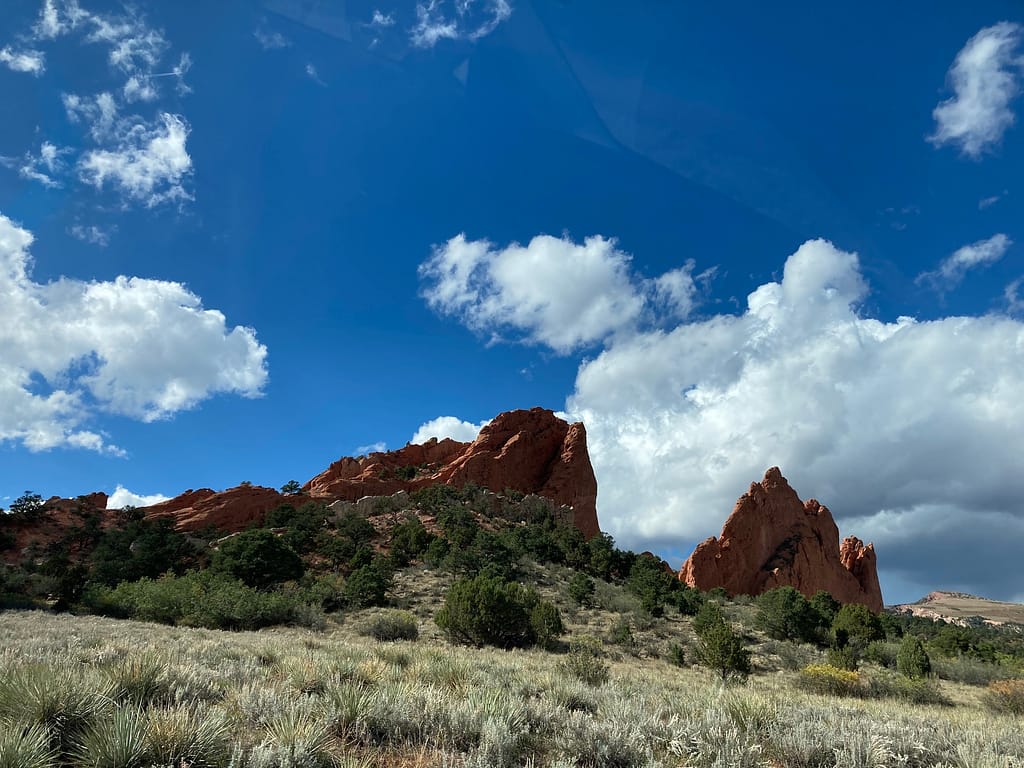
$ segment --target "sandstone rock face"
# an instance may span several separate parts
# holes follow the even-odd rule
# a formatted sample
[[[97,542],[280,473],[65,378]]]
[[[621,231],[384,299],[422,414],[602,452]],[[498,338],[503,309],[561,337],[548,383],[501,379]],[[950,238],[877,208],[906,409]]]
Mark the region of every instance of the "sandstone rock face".
[[[239,531],[262,520],[266,513],[282,503],[298,505],[308,498],[324,502],[357,502],[365,497],[392,496],[441,483],[462,487],[471,482],[497,493],[509,489],[543,496],[558,505],[573,507],[573,522],[588,539],[599,533],[596,509],[597,485],[587,448],[584,424],[569,424],[548,410],[536,408],[503,413],[486,426],[473,443],[433,439],[421,445],[408,445],[396,451],[372,453],[364,457],[342,457],[302,487],[307,497],[283,496],[269,487],[241,486],[217,493],[209,489],[191,490],[171,500],[146,508],[146,517],[174,517],[177,530],[192,532],[211,526],[227,532]]]
[[[244,485],[217,492],[210,489],[190,490],[170,500],[145,508],[145,519],[172,517],[175,522],[175,529],[182,532],[196,532],[211,527],[227,532],[235,532],[243,530],[254,523],[261,524],[266,514],[282,504],[300,505],[304,500],[300,497],[285,496],[271,488]]]
[[[882,610],[883,602],[877,575],[875,551],[872,544],[865,545],[856,537],[847,537],[840,546],[838,529],[828,508],[813,499],[802,502],[777,467],[773,467],[738,500],[719,537],[712,537],[699,544],[680,570],[679,578],[689,585],[706,591],[721,586],[731,595],[742,594],[757,595],[780,586],[791,585],[809,598],[819,590],[827,590],[841,603],[860,603],[877,612]]]

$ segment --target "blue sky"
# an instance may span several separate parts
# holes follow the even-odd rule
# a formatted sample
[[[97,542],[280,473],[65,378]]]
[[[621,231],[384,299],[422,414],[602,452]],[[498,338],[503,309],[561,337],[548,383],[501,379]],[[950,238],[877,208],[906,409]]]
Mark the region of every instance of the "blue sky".
[[[1019,552],[1023,544],[1024,265],[1022,261],[1024,18],[1015,2],[836,6],[632,4],[464,0],[421,2],[108,3],[97,0],[7,0],[0,30],[0,326],[0,506],[27,489],[66,496],[124,488],[118,499],[179,493],[188,488],[305,481],[339,456],[435,434],[470,439],[478,425],[505,409],[542,405],[586,421],[598,482],[600,523],[626,547],[659,551],[677,565],[698,540],[718,532],[736,497],[769,466],[779,464],[798,492],[831,506],[842,531],[876,542],[887,603],[913,599],[934,588],[964,589],[1000,598],[1021,598]]]

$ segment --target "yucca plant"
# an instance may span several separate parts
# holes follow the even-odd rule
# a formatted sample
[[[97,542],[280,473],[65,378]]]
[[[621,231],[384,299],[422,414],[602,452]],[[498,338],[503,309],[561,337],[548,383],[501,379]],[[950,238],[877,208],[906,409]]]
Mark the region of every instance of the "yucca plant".
[[[224,763],[229,751],[229,735],[224,715],[216,710],[208,710],[202,713],[191,705],[166,709],[154,709],[149,712],[146,737],[147,751],[155,763],[162,765],[186,765],[192,768],[213,768]]]
[[[92,684],[75,671],[68,668],[30,665],[11,669],[0,679],[0,717],[40,726],[48,735],[51,747],[64,752],[94,719],[105,703],[102,697],[96,693]]]
[[[104,670],[110,680],[110,689],[108,694],[113,701],[120,704],[132,703],[144,708],[150,704],[163,702],[169,697],[169,684],[167,665],[145,655],[129,657],[116,664],[109,666]]]
[[[335,765],[335,741],[331,733],[329,720],[315,715],[308,707],[293,705],[275,714],[266,724],[264,740],[256,750],[265,753],[269,752],[280,757],[282,766],[299,766],[313,768],[330,768]]]
[[[30,724],[22,724],[0,721],[0,768],[52,768],[57,765],[55,752],[50,744],[50,738],[46,728],[38,723]]]
[[[147,740],[148,732],[148,723],[146,715],[134,706],[117,707],[111,716],[98,719],[82,736],[73,753],[74,764],[82,768],[142,768],[150,765]]]

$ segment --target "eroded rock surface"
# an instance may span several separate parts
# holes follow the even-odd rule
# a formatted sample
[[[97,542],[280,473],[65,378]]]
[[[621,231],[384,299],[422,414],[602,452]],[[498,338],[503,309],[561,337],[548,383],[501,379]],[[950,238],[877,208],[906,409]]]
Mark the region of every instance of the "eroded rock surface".
[[[838,529],[828,508],[813,499],[802,502],[776,466],[767,471],[762,481],[751,484],[749,491],[739,498],[719,537],[712,537],[699,544],[680,570],[679,579],[704,591],[721,586],[731,595],[742,594],[757,595],[777,587],[790,585],[809,597],[819,590],[827,590],[841,603],[861,603],[877,613],[883,606],[873,545],[851,536],[840,542]]]

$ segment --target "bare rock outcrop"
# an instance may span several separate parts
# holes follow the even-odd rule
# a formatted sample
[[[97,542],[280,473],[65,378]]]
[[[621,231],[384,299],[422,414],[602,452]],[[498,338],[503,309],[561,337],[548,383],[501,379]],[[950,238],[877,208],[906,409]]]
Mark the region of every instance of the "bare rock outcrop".
[[[596,509],[597,485],[587,448],[586,433],[583,423],[569,424],[543,408],[504,412],[483,428],[475,441],[468,443],[447,439],[430,441],[392,451],[339,459],[303,486],[304,497],[330,503],[338,501],[355,502],[365,497],[391,496],[402,491],[411,491],[441,483],[462,487],[472,482],[496,493],[511,489],[527,494],[533,493],[551,500],[555,505],[573,507],[572,521],[588,539],[599,533]],[[241,486],[218,492],[209,489],[191,490],[171,500],[144,509],[147,518],[174,517],[177,530],[194,532],[211,526],[226,532],[239,531],[254,523],[261,523],[266,513],[282,503],[299,504],[305,498],[282,495],[273,489],[256,486]]]
[[[242,485],[219,492],[208,489],[190,490],[170,500],[144,508],[146,519],[173,518],[176,530],[187,532],[196,532],[211,528],[227,532],[241,531],[255,523],[261,524],[266,514],[280,505],[301,503],[302,499],[283,495],[273,489],[261,486]]]
[[[691,586],[704,590],[722,586],[730,595],[741,594],[757,595],[777,587],[790,585],[809,597],[819,590],[827,590],[841,603],[860,603],[877,612],[882,610],[883,602],[877,575],[876,556],[872,543],[865,546],[857,537],[848,537],[840,545],[838,529],[828,508],[813,499],[802,502],[777,467],[773,467],[738,500],[719,537],[712,537],[699,544],[680,570],[679,578]]]

